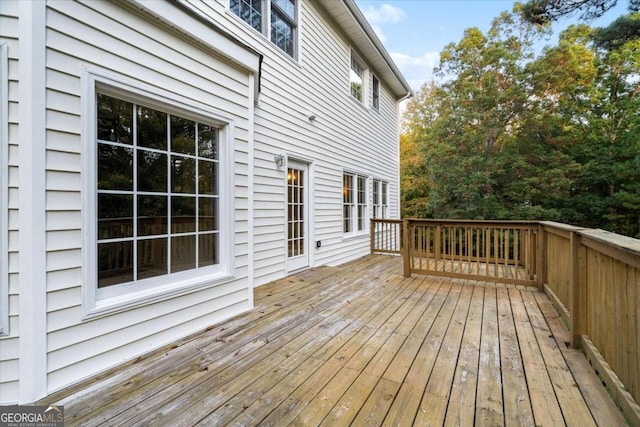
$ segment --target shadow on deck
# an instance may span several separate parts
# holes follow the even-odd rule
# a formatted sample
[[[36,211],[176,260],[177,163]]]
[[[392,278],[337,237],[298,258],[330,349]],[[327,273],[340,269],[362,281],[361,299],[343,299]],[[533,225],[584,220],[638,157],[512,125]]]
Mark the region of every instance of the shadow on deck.
[[[311,269],[258,288],[255,292],[255,309],[97,377],[92,380],[49,397],[46,402],[64,405],[67,425],[289,425],[532,425],[625,425],[622,418],[580,351],[567,348],[568,333],[545,294],[526,287],[430,276],[403,277],[401,257],[371,255],[342,266]]]

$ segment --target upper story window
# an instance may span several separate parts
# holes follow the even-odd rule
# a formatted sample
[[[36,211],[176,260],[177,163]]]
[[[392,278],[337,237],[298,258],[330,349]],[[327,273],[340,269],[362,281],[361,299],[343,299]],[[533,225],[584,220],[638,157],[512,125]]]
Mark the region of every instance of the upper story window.
[[[248,24],[261,33],[263,28],[262,22],[263,18],[262,5],[262,0],[230,0],[230,10]]]
[[[295,0],[271,0],[271,41],[290,56],[294,58],[295,36],[296,29],[295,8]]]
[[[372,77],[372,106],[375,110],[379,110],[380,100],[380,87],[378,78],[374,75]]]
[[[366,187],[367,179],[365,176],[348,173],[343,173],[343,232],[346,234],[353,234],[366,231],[368,222],[367,211],[367,194]]]
[[[295,58],[296,54],[297,26],[297,9],[296,0],[230,0],[230,11],[256,30],[268,37],[273,43],[290,56]]]
[[[364,99],[365,65],[352,53],[351,54],[350,81],[350,87],[351,95],[359,101],[363,103]]]

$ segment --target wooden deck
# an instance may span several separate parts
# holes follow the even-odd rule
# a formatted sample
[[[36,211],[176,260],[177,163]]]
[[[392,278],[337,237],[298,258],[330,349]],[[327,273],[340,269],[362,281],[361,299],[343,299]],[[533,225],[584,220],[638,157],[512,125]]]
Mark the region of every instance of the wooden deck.
[[[256,289],[256,309],[132,362],[48,398],[44,403],[64,404],[66,425],[163,425],[180,426],[203,425],[417,425],[488,425],[603,426],[626,425],[581,352],[567,348],[568,333],[545,295],[536,289],[439,277],[403,277],[400,257],[373,255],[339,267],[322,267],[306,271]]]

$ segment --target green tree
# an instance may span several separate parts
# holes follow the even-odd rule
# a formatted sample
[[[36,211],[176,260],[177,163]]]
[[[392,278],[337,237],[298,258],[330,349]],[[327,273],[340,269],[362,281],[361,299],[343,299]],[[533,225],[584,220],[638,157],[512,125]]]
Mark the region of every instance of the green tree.
[[[446,47],[441,56],[440,83],[425,86],[407,108],[403,133],[403,199],[406,216],[417,216],[478,219],[547,219],[606,229],[624,234],[640,237],[640,51],[640,40],[627,41],[616,47],[603,47],[597,40],[598,31],[585,25],[572,26],[561,34],[557,45],[548,48],[535,59],[531,47],[539,27],[518,20],[514,14],[502,14],[485,35],[477,29],[468,29],[460,42]]]
[[[523,16],[528,22],[538,25],[545,25],[565,17],[575,15],[587,22],[602,16],[618,4],[618,0],[529,0],[522,8]],[[620,16],[607,27],[598,29],[595,34],[594,40],[598,45],[607,49],[614,49],[621,46],[625,43],[640,38],[640,18],[638,14],[640,10],[640,0],[630,0],[628,6],[628,14]]]
[[[508,163],[505,156],[518,154],[519,150],[508,148],[515,144],[523,118],[531,115],[532,97],[527,82],[526,64],[533,58],[533,44],[541,29],[523,22],[516,14],[504,13],[495,20],[486,35],[476,28],[468,29],[459,43],[448,45],[442,53],[438,73],[445,81],[438,90],[432,90],[438,97],[437,114],[430,114],[430,120],[424,121],[420,131],[422,152],[426,159],[425,169],[430,187],[427,203],[428,216],[439,217],[480,219],[512,217],[514,212],[509,205],[528,201],[505,201],[504,185],[510,185],[505,168]]]

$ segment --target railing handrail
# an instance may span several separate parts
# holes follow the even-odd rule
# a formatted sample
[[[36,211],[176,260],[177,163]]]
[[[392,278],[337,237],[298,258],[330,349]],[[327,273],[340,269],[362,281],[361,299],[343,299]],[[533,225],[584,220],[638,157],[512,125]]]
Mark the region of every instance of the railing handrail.
[[[502,224],[515,225],[527,225],[538,226],[540,223],[540,221],[530,220],[474,220],[452,219],[433,219],[411,218],[406,218],[407,221],[418,223],[431,223],[454,224],[468,224],[479,225],[483,224],[492,225]]]

